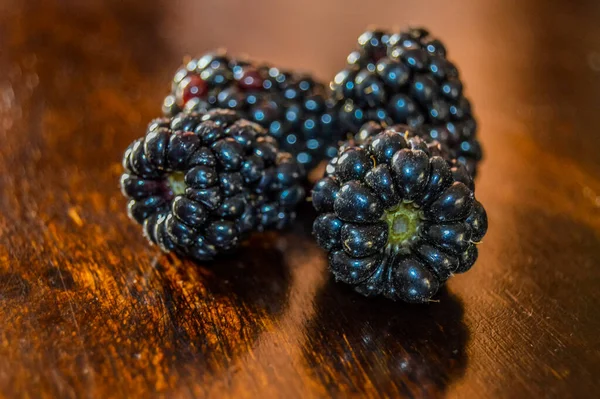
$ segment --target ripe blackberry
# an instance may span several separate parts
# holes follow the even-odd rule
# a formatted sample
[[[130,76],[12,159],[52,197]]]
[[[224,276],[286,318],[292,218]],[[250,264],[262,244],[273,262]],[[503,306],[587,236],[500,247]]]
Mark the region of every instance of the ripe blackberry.
[[[420,127],[431,138],[447,145],[453,158],[464,164],[472,175],[476,174],[477,163],[482,157],[481,147],[476,137],[477,123],[473,117],[470,102],[466,99],[457,68],[447,59],[445,46],[423,29],[411,29],[397,33],[375,30],[365,32],[358,38],[358,49],[348,56],[346,68],[336,75],[329,86],[335,99],[343,128],[356,132],[365,121],[373,120],[391,125],[399,123],[408,125],[413,128]]]
[[[143,225],[144,235],[165,252],[171,251],[200,260],[211,260],[219,253],[233,248],[251,232],[272,228],[283,228],[295,219],[295,206],[305,198],[302,183],[303,169],[289,153],[280,151],[276,142],[261,126],[243,119],[235,111],[216,109],[203,113],[181,113],[171,118],[161,118],[151,122],[144,137],[133,142],[125,152],[123,163],[125,170],[121,178],[122,193],[129,199],[128,212],[132,219]]]
[[[329,266],[336,279],[354,286],[356,291],[368,296],[382,294],[391,299],[400,299],[407,302],[427,302],[451,275],[468,271],[477,259],[476,243],[480,242],[487,230],[487,217],[484,209],[474,196],[471,177],[463,167],[445,159],[447,155],[438,143],[421,139],[406,124],[385,128],[373,122],[362,128],[373,133],[342,145],[339,153],[328,166],[326,176],[315,185],[312,195],[312,202],[319,215],[313,224],[313,233],[320,246],[329,251]]]
[[[212,52],[193,59],[179,69],[173,79],[171,94],[166,97],[163,106],[164,115],[172,116],[183,110],[200,112],[215,108],[231,109],[237,111],[245,118],[259,124],[268,130],[270,135],[276,138],[281,148],[293,154],[299,163],[309,170],[323,159],[330,158],[336,154],[340,131],[337,125],[337,114],[327,100],[327,91],[324,85],[314,80],[311,76],[282,70],[268,65],[258,64],[231,57],[223,51]]]

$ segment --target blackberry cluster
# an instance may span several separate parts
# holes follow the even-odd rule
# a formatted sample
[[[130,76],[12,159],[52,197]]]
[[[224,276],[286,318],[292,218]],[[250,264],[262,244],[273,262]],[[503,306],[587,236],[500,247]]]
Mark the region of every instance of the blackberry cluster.
[[[122,193],[129,199],[128,212],[131,218],[143,226],[144,235],[165,252],[171,251],[199,260],[210,260],[220,253],[232,249],[251,232],[272,228],[283,228],[295,219],[295,206],[305,199],[302,181],[303,169],[290,154],[279,150],[277,143],[261,126],[243,119],[235,111],[216,109],[203,113],[180,113],[171,118],[159,118],[150,124],[144,137],[133,142],[125,152],[123,160],[124,172],[121,178]]]
[[[445,46],[423,29],[411,29],[397,33],[375,30],[365,32],[358,38],[358,49],[347,57],[347,67],[336,75],[330,85],[331,90],[340,114],[340,122],[345,129],[355,132],[368,120],[379,121],[388,125],[406,124],[413,128],[420,128],[425,135],[446,145],[451,152],[451,156],[464,164],[472,175],[476,174],[477,163],[482,157],[481,147],[476,137],[477,123],[473,117],[470,102],[465,98],[458,70],[447,58]]]
[[[337,114],[327,100],[327,91],[324,85],[316,81],[309,75],[290,72],[266,65],[258,65],[245,60],[229,57],[223,50],[193,59],[178,70],[173,79],[171,94],[166,97],[163,106],[164,115],[175,115],[183,110],[200,112],[215,108],[230,109],[237,111],[245,118],[259,124],[268,130],[270,135],[277,139],[281,148],[293,154],[299,163],[309,170],[324,159],[330,158],[336,154],[340,131],[337,125]]]
[[[312,194],[312,202],[319,215],[313,224],[313,233],[321,247],[329,251],[329,266],[336,279],[354,286],[355,290],[365,295],[384,295],[389,298],[418,303],[428,301],[451,275],[469,270],[477,259],[478,252],[475,244],[481,241],[487,230],[487,217],[484,209],[474,196],[472,181],[464,166],[445,159],[447,155],[439,144],[416,135],[407,125],[399,125],[386,128],[376,123],[369,123],[361,129],[356,139],[342,145],[338,154],[327,167],[326,176],[316,184]]]

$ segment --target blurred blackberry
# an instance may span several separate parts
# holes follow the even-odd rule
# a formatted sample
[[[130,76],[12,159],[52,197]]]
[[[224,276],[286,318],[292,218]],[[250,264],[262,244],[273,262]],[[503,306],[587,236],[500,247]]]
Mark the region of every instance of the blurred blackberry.
[[[471,177],[463,166],[446,157],[448,153],[436,142],[421,138],[405,124],[385,128],[372,121],[362,129],[371,133],[342,145],[338,155],[328,164],[326,176],[315,185],[312,195],[312,202],[319,215],[313,224],[313,233],[320,246],[329,251],[329,266],[336,279],[354,286],[355,290],[365,295],[380,295],[409,302],[427,302],[452,274],[468,271],[477,259],[477,246],[487,231],[487,217],[484,209],[474,196]]]
[[[466,99],[457,68],[447,59],[445,46],[423,29],[410,29],[397,33],[375,30],[365,32],[358,38],[358,48],[348,56],[346,68],[338,73],[330,84],[343,128],[355,132],[368,120],[380,121],[390,125],[402,123],[414,128],[419,126],[431,138],[447,145],[453,158],[466,165],[470,173],[475,176],[478,161],[482,158],[482,150],[476,137],[477,123],[473,117],[470,102]]]
[[[281,70],[272,66],[255,64],[249,61],[232,58],[222,50],[193,59],[178,70],[173,79],[171,94],[166,97],[163,106],[164,115],[172,116],[183,110],[200,112],[215,108],[231,109],[237,111],[245,118],[259,124],[268,130],[270,135],[277,139],[281,148],[293,154],[304,167],[308,171],[322,160],[335,155],[340,132],[337,126],[337,112],[333,111],[331,101],[326,101],[327,91],[324,85],[314,80],[311,76]]]
[[[217,109],[202,113],[181,113],[171,118],[161,118],[150,123],[146,135],[132,143],[125,153],[123,163],[125,170],[121,178],[122,193],[129,199],[128,212],[132,219],[143,225],[144,235],[165,252],[171,251],[200,260],[210,260],[220,253],[234,248],[253,231],[286,227],[295,217],[295,206],[304,199],[304,190],[301,183],[304,173],[301,167],[289,153],[280,151],[275,140],[259,125],[242,119],[235,111]]]

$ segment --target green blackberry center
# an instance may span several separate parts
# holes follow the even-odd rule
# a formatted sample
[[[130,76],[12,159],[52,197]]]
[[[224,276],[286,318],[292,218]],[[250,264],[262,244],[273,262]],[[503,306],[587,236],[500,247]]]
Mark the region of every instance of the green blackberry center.
[[[402,203],[395,207],[387,210],[386,210],[382,219],[385,220],[389,227],[388,242],[388,246],[395,249],[408,246],[413,240],[417,238],[419,226],[420,226],[422,213],[420,209],[416,207],[411,203]]]
[[[186,185],[184,180],[185,174],[181,172],[172,172],[167,178],[168,183],[171,190],[176,196],[185,194]]]

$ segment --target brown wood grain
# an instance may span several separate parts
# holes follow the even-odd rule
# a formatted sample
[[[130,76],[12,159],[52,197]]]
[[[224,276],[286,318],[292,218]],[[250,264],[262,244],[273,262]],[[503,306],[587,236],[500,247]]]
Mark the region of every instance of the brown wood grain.
[[[600,8],[596,2],[523,1],[519,2],[368,2],[357,1],[253,2],[238,1],[176,2],[22,0],[0,2],[0,397],[65,398],[160,397],[407,397],[590,398],[600,391],[600,155]],[[410,306],[360,297],[329,279],[323,254],[309,235],[313,214],[308,205],[301,210],[301,221],[288,233],[256,235],[238,254],[208,266],[163,255],[146,244],[137,226],[128,220],[118,186],[122,151],[158,113],[172,74],[186,50],[198,53],[221,45],[287,66],[299,66],[327,79],[340,69],[358,34],[372,22],[384,26],[423,23],[444,40],[461,71],[481,124],[480,134],[487,155],[478,178],[478,195],[488,210],[490,230],[480,249],[480,259],[473,271],[455,278],[430,306]]]

